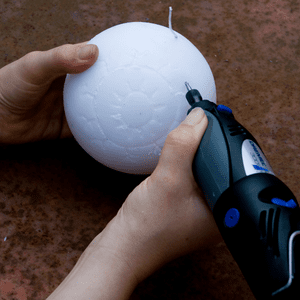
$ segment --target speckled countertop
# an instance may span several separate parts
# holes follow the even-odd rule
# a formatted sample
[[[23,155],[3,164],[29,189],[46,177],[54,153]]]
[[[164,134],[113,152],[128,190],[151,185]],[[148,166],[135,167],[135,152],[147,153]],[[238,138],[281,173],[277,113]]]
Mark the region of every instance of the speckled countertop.
[[[143,21],[168,26],[168,7],[173,6],[173,28],[194,43],[208,61],[215,77],[218,102],[231,107],[236,117],[257,139],[276,173],[290,188],[299,200],[300,194],[298,179],[300,160],[300,101],[299,85],[300,71],[299,2],[294,0],[268,1],[194,1],[190,0],[151,1],[141,0],[129,1],[91,0],[81,1],[59,0],[20,0],[10,1],[0,0],[0,68],[34,50],[47,50],[63,44],[87,41],[100,32],[117,24],[133,21]],[[43,142],[29,145],[11,146],[0,150],[0,300],[45,299],[62,281],[71,270],[81,254],[90,242],[106,225],[115,214],[129,193],[144,177],[124,174],[113,171],[99,164],[86,154],[73,139],[51,142]],[[185,256],[167,265],[138,286],[130,299],[190,299],[212,300],[255,299],[225,244],[221,243],[216,247]]]

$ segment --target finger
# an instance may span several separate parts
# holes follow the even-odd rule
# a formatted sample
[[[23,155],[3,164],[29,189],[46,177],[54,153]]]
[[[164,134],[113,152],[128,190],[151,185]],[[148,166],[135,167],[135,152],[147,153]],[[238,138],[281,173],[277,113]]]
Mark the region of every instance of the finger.
[[[159,165],[170,168],[175,168],[178,170],[186,170],[187,168],[191,168],[194,157],[208,124],[208,120],[204,112],[201,108],[194,108],[186,118],[179,126],[169,133],[165,142],[159,162]]]
[[[35,51],[28,54],[20,59],[20,72],[26,80],[33,84],[42,84],[47,82],[51,82],[57,78],[68,73],[74,74],[83,72],[94,64],[98,57],[99,51],[97,46],[92,44],[87,45],[87,42],[83,42],[75,45],[67,44],[45,51]]]

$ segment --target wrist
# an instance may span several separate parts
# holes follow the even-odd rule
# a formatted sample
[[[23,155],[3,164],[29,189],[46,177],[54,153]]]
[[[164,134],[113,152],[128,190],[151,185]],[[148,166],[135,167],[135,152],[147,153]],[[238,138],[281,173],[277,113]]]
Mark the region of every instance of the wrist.
[[[113,234],[106,234],[107,228],[105,228],[102,233],[97,236],[93,240],[83,253],[70,273],[53,293],[46,300],[56,300],[60,299],[69,300],[79,300],[83,299],[100,300],[123,300],[128,299],[136,287],[138,283],[134,273],[131,268],[127,263],[123,256],[113,249],[111,247],[109,240],[114,240],[115,238]]]
[[[122,262],[130,275],[128,279],[131,278],[131,282],[135,282],[135,287],[144,280],[160,268],[171,259],[166,255],[165,251],[161,251],[161,248],[168,248],[161,239],[160,235],[155,232],[150,233],[144,230],[136,230],[136,227],[126,222],[126,218],[124,218],[124,205],[119,211],[117,215],[106,227],[101,234],[99,241],[99,245],[103,245],[103,251],[107,251],[109,253],[114,253]]]

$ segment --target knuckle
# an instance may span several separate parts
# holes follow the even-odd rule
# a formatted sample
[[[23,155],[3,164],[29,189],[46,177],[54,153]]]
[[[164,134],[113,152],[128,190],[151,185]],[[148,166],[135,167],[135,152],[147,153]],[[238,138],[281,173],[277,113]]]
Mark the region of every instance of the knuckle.
[[[65,59],[65,52],[61,50],[60,46],[59,48],[57,48],[53,49],[52,54],[53,60],[56,62],[64,61]]]
[[[182,125],[176,128],[169,133],[166,140],[169,144],[175,145],[187,145],[195,140],[195,138],[196,138],[194,129],[190,126],[183,124]]]
[[[22,58],[25,63],[30,63],[34,61],[35,61],[35,60],[38,56],[39,54],[40,56],[41,51],[34,51],[30,52],[23,56],[25,57]]]
[[[155,174],[151,175],[153,180],[155,181],[157,187],[158,187],[163,191],[168,194],[169,193],[174,193],[176,188],[176,187],[180,186],[180,179],[177,173],[170,169],[166,168],[158,168]]]
[[[50,49],[53,59],[53,61],[57,62],[57,64],[65,65],[73,62],[72,60],[76,61],[76,58],[74,58],[74,55],[70,55],[73,51],[73,45],[69,44],[65,44],[65,45],[60,46],[51,50]]]

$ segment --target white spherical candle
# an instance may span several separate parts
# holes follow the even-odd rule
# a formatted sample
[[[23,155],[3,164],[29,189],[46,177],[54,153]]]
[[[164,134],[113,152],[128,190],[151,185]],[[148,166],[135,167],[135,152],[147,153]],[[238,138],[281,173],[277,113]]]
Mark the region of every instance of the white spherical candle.
[[[99,49],[99,56],[95,64],[87,70],[79,74],[67,75],[64,88],[64,105],[67,121],[71,131],[77,141],[86,152],[99,162],[112,169],[131,174],[150,174],[155,168],[168,133],[178,126],[185,118],[190,107],[185,97],[187,90],[184,82],[190,83],[191,87],[199,90],[203,98],[216,103],[216,90],[213,75],[209,66],[202,54],[193,44],[180,34],[166,27],[149,23],[133,22],[115,26],[102,32],[90,40],[89,44],[96,44]]]

